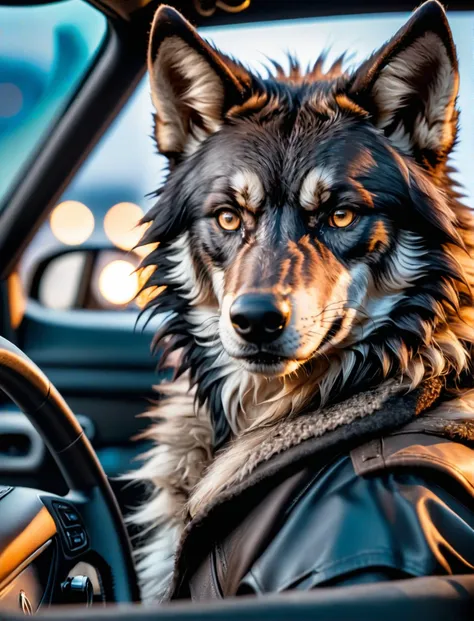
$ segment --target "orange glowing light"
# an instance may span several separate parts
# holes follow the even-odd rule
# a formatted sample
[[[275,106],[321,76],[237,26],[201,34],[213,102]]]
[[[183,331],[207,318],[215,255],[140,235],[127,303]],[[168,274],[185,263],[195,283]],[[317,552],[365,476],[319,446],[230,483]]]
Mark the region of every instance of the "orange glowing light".
[[[104,229],[107,236],[114,245],[123,250],[128,251],[132,249],[139,241],[143,233],[143,229],[138,224],[144,214],[142,209],[136,204],[129,202],[122,202],[116,204],[109,209],[104,219]]]
[[[72,200],[67,200],[57,205],[51,214],[50,219],[50,226],[53,233],[58,240],[64,244],[73,246],[80,245],[86,241],[93,233],[95,223],[93,214],[87,206],[80,202]]]
[[[104,230],[110,241],[117,247],[128,252],[133,249],[138,256],[143,257],[147,255],[157,244],[149,244],[143,247],[134,248],[140,241],[149,225],[149,223],[141,225],[138,222],[143,218],[144,214],[143,210],[136,204],[129,202],[120,202],[111,207],[108,211],[104,219]]]

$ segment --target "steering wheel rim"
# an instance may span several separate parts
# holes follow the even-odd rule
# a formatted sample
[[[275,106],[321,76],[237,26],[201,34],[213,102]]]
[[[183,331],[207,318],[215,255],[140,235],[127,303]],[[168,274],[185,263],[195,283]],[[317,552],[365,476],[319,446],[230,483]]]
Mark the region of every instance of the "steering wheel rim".
[[[38,431],[61,471],[70,490],[67,499],[77,503],[81,507],[88,531],[97,529],[95,549],[106,563],[112,578],[113,601],[122,603],[139,602],[139,591],[129,538],[118,503],[105,473],[90,442],[69,406],[51,382],[26,354],[5,338],[0,337],[0,387],[25,414]]]

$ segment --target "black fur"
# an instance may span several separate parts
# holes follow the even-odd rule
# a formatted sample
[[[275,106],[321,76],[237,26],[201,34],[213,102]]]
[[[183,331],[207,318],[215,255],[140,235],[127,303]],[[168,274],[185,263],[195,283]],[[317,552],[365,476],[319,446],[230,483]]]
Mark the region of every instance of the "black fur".
[[[275,63],[276,77],[259,77],[208,46],[173,10],[164,8],[151,43],[152,60],[169,37],[180,37],[207,62],[223,83],[222,123],[218,132],[209,134],[192,154],[166,151],[171,163],[170,173],[156,204],[144,218],[150,225],[142,243],[160,243],[142,264],[157,266],[145,287],[166,287],[148,306],[149,313],[173,312],[154,343],[167,343],[163,364],[169,351],[183,349],[178,375],[189,370],[200,406],[207,402],[215,433],[215,446],[221,445],[230,435],[221,402],[222,380],[219,366],[207,356],[209,350],[193,337],[189,316],[194,303],[186,296],[186,284],[170,276],[175,264],[170,256],[174,241],[187,232],[197,281],[208,291],[209,305],[218,306],[211,280],[210,265],[225,271],[227,285],[236,260],[242,261],[235,280],[251,279],[253,286],[273,286],[281,273],[288,245],[309,235],[312,244],[301,253],[318,253],[322,264],[330,258],[348,270],[359,264],[368,265],[378,286],[393,276],[393,258],[404,233],[416,234],[420,239],[419,253],[428,263],[384,322],[353,350],[358,360],[348,376],[339,376],[329,401],[334,402],[400,373],[404,356],[414,360],[430,340],[437,327],[457,316],[461,308],[472,306],[470,275],[454,256],[456,247],[467,255],[472,250],[469,236],[470,212],[460,204],[446,160],[454,142],[457,113],[447,120],[453,131],[453,138],[433,147],[419,146],[415,141],[411,155],[404,153],[390,140],[400,123],[411,137],[430,87],[425,74],[437,71],[436,58],[427,60],[413,77],[420,90],[401,107],[383,130],[375,129],[383,112],[374,96],[374,85],[390,62],[427,32],[437,35],[457,76],[457,60],[445,13],[437,2],[427,2],[394,38],[350,76],[343,73],[341,58],[324,74],[322,57],[305,75],[292,58],[288,75]],[[264,187],[265,200],[257,219],[242,232],[229,235],[215,226],[214,214],[224,207],[239,209],[228,183],[237,165],[256,172]],[[313,215],[300,209],[299,192],[308,171],[319,166],[330,167],[336,179],[329,199]],[[342,203],[357,212],[356,225],[336,231],[327,224],[331,215]],[[301,272],[288,275],[288,286],[295,287],[300,278],[309,289],[321,279],[309,257]],[[471,372],[470,365],[461,372],[452,363],[445,372],[445,387],[451,391]],[[196,115],[189,120],[189,134],[206,126]],[[336,322],[321,343],[326,344],[341,328]],[[310,374],[315,358],[311,357],[302,366]],[[378,241],[374,236],[377,225],[384,233]],[[318,393],[307,407],[318,406]],[[389,370],[382,368],[384,357],[389,358]],[[251,229],[265,230],[265,240]],[[215,342],[220,341],[216,324]],[[245,257],[239,256],[244,245]]]

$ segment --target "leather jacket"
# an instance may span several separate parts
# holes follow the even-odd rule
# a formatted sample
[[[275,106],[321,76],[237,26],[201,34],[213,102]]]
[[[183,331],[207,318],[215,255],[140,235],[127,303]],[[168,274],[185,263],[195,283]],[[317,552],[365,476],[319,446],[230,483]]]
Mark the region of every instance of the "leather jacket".
[[[216,503],[191,521],[186,528],[177,560],[173,585],[169,595],[171,599],[209,600],[238,595],[272,593],[290,590],[391,580],[401,578],[474,572],[474,451],[469,446],[472,423],[468,421],[447,421],[428,414],[392,431],[345,439],[340,428],[320,438],[308,439],[260,464],[242,483],[235,485]]]

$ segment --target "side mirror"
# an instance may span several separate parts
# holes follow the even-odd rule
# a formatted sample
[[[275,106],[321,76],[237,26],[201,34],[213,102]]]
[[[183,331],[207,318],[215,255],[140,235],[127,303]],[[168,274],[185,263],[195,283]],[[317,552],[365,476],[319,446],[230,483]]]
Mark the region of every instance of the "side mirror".
[[[93,310],[137,310],[139,306],[135,298],[140,286],[140,278],[137,272],[141,258],[133,252],[128,252],[115,248],[88,248],[66,248],[42,258],[33,273],[29,290],[29,297],[37,301],[45,307],[58,310],[84,309]]]

